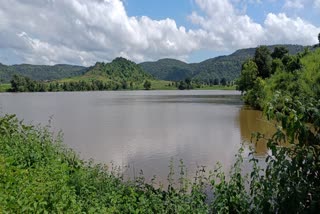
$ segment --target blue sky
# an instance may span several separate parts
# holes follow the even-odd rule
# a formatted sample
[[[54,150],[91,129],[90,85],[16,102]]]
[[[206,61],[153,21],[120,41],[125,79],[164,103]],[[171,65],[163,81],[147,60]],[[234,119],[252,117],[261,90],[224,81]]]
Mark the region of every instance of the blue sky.
[[[2,2],[0,8],[0,62],[6,64],[28,63],[35,64],[50,64],[65,63],[89,66],[98,61],[109,61],[118,56],[125,57],[136,62],[151,61],[169,57],[178,59],[188,62],[198,62],[215,56],[229,54],[240,48],[254,47],[265,44],[292,44],[311,45],[317,43],[317,36],[320,31],[320,0],[152,0],[29,0],[13,0]]]

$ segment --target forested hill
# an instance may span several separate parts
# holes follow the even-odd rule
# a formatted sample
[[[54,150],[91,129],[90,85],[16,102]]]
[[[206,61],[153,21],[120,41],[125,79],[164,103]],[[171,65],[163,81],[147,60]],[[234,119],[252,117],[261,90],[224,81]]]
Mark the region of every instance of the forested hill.
[[[229,81],[239,77],[241,69],[241,64],[248,59],[253,57],[255,52],[256,48],[250,48],[238,50],[232,54],[227,56],[221,56],[214,58],[209,59],[199,63],[194,63],[188,64],[184,62],[178,60],[172,59],[162,59],[155,62],[145,62],[140,64],[143,69],[147,72],[151,74],[155,77],[159,79],[175,81],[180,80],[187,78],[191,78],[200,82],[207,83],[216,79],[220,79],[224,78]],[[274,45],[272,46],[268,46],[271,52],[272,52],[275,47],[280,46],[284,46],[288,49],[290,54],[295,54],[304,50],[305,46],[297,45]]]
[[[84,74],[87,70],[88,68],[81,66],[71,65],[59,64],[51,66],[47,65],[37,65],[25,64],[15,65],[7,66],[9,65],[4,65],[0,63],[0,78],[1,82],[9,82],[14,74],[22,75],[23,76],[28,77],[34,80],[53,80],[66,78],[70,77],[77,76]]]
[[[90,67],[86,73],[82,76],[79,78],[95,78],[112,81],[120,83],[124,81],[129,82],[142,82],[147,79],[153,79],[153,77],[149,74],[143,71],[141,67],[135,63],[131,61],[121,57],[117,57],[119,58],[114,59],[111,63],[97,62],[94,66]]]

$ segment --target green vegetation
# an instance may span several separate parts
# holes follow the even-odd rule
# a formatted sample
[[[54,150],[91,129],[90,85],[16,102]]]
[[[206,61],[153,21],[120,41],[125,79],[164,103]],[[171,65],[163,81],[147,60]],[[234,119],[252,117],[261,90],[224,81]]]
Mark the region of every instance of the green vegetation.
[[[145,84],[143,85],[145,90],[150,90],[151,88],[151,82],[147,80],[143,83]]]
[[[288,94],[293,97],[297,97],[301,98],[308,97],[319,99],[320,90],[319,86],[320,80],[319,64],[318,61],[320,57],[320,48],[313,51],[306,49],[302,52],[295,55],[290,55],[285,47],[276,48],[272,54],[267,50],[265,46],[262,46],[257,49],[255,56],[252,60],[249,60],[243,64],[240,77],[237,81],[237,87],[243,94],[244,101],[248,104],[258,109],[263,109],[273,98],[274,92],[279,91],[284,94]]]
[[[221,82],[222,78],[226,80],[226,82],[230,82],[239,77],[241,70],[241,66],[245,61],[254,56],[256,48],[250,48],[246,49],[239,50],[232,54],[228,56],[222,56],[206,60],[202,62],[198,63],[194,63],[188,64],[184,62],[178,60],[172,59],[162,59],[158,61],[154,62],[145,62],[140,64],[144,71],[148,72],[156,78],[159,79],[171,81],[182,81],[188,78],[193,79],[191,80],[200,84],[213,85],[214,82]],[[285,45],[286,49],[291,54],[295,54],[304,50],[304,46],[294,45]],[[275,46],[267,46],[267,49],[271,52],[278,46],[274,45]]]
[[[307,49],[296,55],[289,55],[287,50],[283,47],[276,48],[271,55],[263,46],[257,49],[257,50],[254,58],[243,64],[241,75],[237,82],[238,89],[242,91],[245,102],[253,107],[264,110],[268,119],[277,121],[277,131],[271,139],[267,139],[268,147],[272,153],[266,158],[267,166],[264,177],[258,176],[259,182],[256,187],[261,189],[254,196],[261,204],[265,204],[259,212],[294,213],[316,213],[320,206],[320,131],[320,115],[319,111],[320,107],[320,48],[311,51]],[[263,134],[256,134],[257,139],[264,138]],[[278,147],[286,143],[291,146]]]
[[[0,84],[0,92],[6,92],[10,90],[11,86],[10,84]]]
[[[15,75],[19,75],[27,77],[33,80],[40,80],[44,81],[61,79],[71,77],[78,76],[84,74],[87,70],[87,68],[82,66],[66,65],[60,64],[52,66],[42,65],[33,65],[25,64],[8,66],[0,63],[0,82],[10,83],[9,82],[12,78]]]

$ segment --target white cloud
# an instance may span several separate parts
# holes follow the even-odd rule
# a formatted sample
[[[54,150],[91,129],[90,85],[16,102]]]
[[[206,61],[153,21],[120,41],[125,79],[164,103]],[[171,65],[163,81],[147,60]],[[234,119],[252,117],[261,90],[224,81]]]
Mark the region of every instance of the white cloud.
[[[204,15],[200,15],[194,12],[190,17],[190,20],[195,24],[200,25],[202,29],[206,31],[206,35],[207,39],[203,41],[203,46],[207,46],[208,42],[213,48],[218,49],[234,49],[242,47],[254,46],[264,40],[264,31],[261,25],[253,21],[249,16],[245,15],[238,15],[233,5],[229,1],[225,0],[195,0],[204,13]]]
[[[320,9],[320,0],[314,0],[314,8],[319,9]]]
[[[13,0],[2,2],[0,9],[0,48],[7,51],[11,50],[27,63],[44,64],[67,63],[90,65],[98,61],[109,61],[118,56],[123,56],[138,62],[166,57],[185,59],[194,51],[204,49],[217,51],[222,50],[234,50],[240,48],[251,47],[263,44],[284,43],[311,44],[315,43],[320,29],[300,18],[292,18],[283,13],[277,14],[269,13],[263,23],[258,23],[243,12],[239,12],[236,4],[260,2],[256,0],[193,0],[200,10],[191,14],[189,18],[194,25],[195,29],[187,29],[182,26],[177,26],[176,22],[169,18],[161,20],[154,20],[146,16],[138,17],[129,17],[121,0],[115,0]],[[314,5],[318,6],[320,0],[314,0]]]
[[[265,21],[265,27],[268,37],[268,41],[272,41],[274,43],[283,43],[306,44],[315,44],[317,41],[317,35],[320,29],[309,23],[300,18],[293,19],[286,16],[285,14],[281,13],[277,15],[270,13],[267,17]]]
[[[135,61],[139,61],[164,57],[175,57],[182,58],[198,47],[194,38],[195,32],[176,25],[175,21],[171,19],[159,20],[153,20],[147,17],[128,17],[123,4],[120,0],[95,0],[89,1],[85,0],[25,1],[13,0],[13,1],[2,3],[0,10],[0,32],[6,32],[0,35],[0,47],[4,46],[8,48],[19,45],[20,52],[28,63],[60,63],[71,59],[73,63],[91,64],[98,60],[107,60],[109,61],[118,56],[125,56]]]
[[[304,7],[303,1],[301,0],[286,0],[284,6],[284,8],[288,8],[299,9],[303,9]]]

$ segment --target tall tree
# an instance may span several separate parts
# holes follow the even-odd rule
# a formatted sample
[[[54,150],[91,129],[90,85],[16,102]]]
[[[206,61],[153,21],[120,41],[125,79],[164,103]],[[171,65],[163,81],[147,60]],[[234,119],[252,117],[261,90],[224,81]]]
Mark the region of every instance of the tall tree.
[[[320,32],[318,35],[319,46],[320,48]]]
[[[269,49],[268,50],[267,46],[261,46],[258,48],[257,49],[255,53],[254,60],[258,68],[258,76],[263,78],[264,79],[270,77],[272,68],[272,60]]]
[[[253,60],[249,60],[243,64],[241,74],[238,80],[237,81],[237,89],[241,91],[242,93],[251,89],[254,87],[255,80],[257,79],[258,69],[257,65],[256,64]]]
[[[221,85],[226,86],[227,85],[227,81],[226,78],[223,77],[220,82]]]
[[[282,59],[286,54],[290,53],[289,52],[287,48],[283,46],[278,46],[280,47],[275,47],[275,48],[272,54],[271,55],[273,59],[277,59],[275,58]]]
[[[144,85],[145,90],[150,90],[151,88],[151,82],[147,80],[145,81],[143,87]]]

